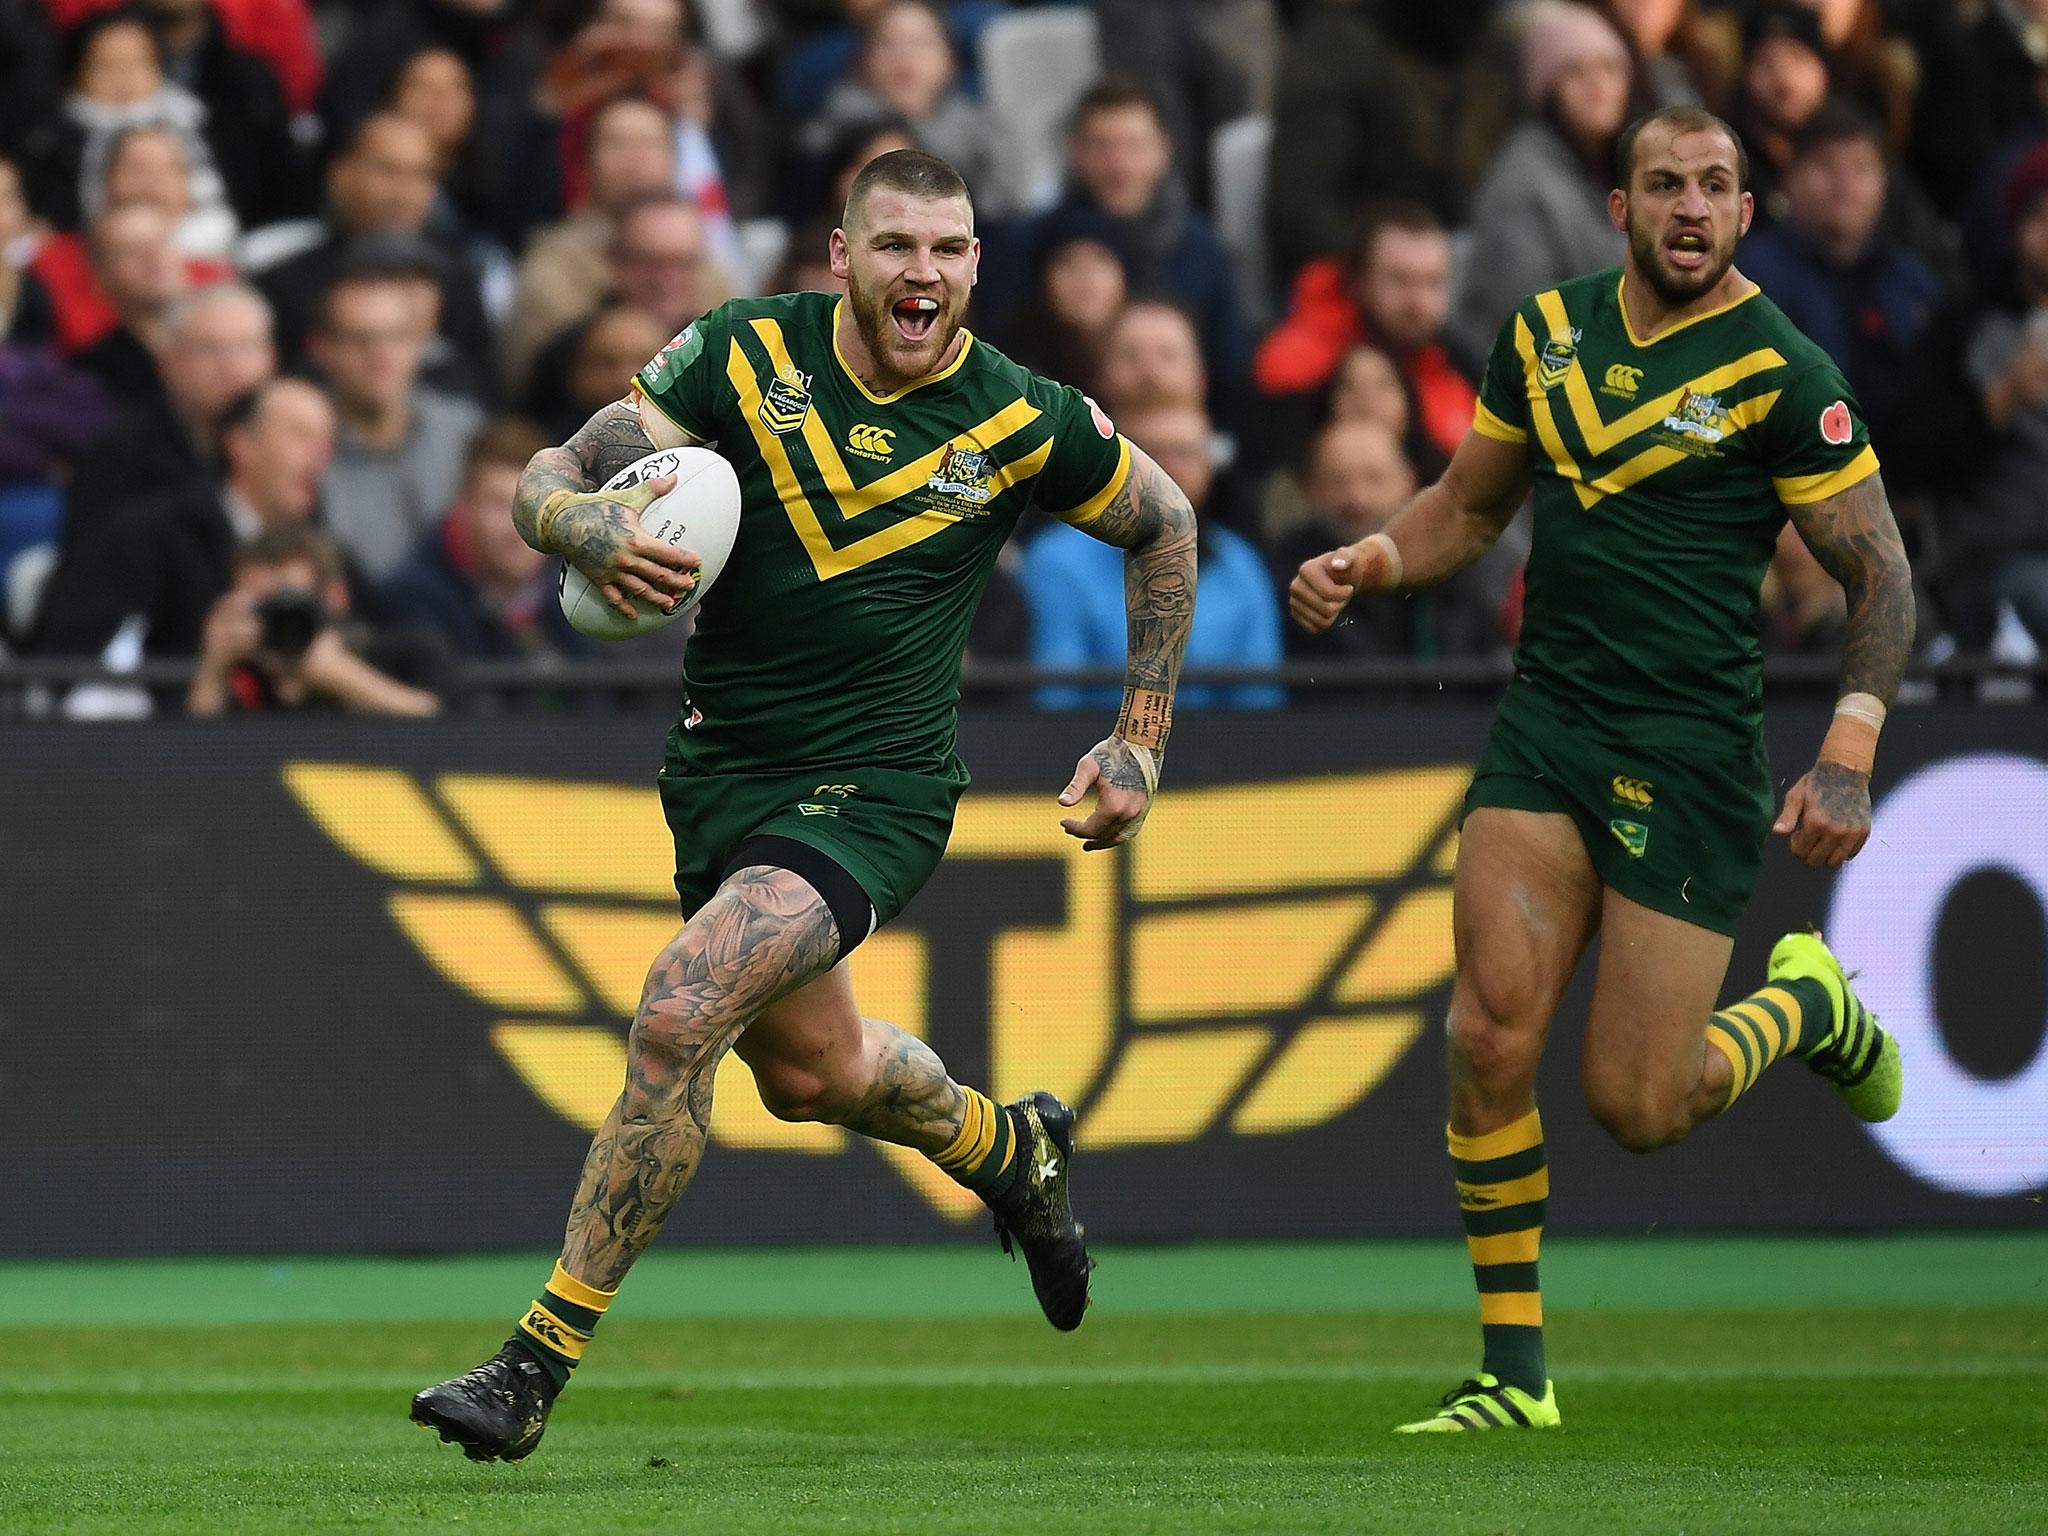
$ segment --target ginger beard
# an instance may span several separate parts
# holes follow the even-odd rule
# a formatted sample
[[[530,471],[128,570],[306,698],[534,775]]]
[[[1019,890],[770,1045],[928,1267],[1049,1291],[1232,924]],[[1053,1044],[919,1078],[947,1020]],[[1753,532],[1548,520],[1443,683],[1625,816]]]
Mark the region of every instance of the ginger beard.
[[[924,223],[928,218],[951,229],[913,231],[936,240],[952,238],[965,247],[957,260],[942,254],[927,260],[907,260],[899,250],[870,248],[874,219],[863,218],[864,228],[846,233],[847,296],[855,327],[870,357],[884,374],[903,383],[937,372],[963,327],[975,271],[975,248],[970,226],[959,216],[964,206],[954,198],[919,201],[920,219],[890,221]],[[889,194],[871,193],[869,213],[898,211],[877,209]]]

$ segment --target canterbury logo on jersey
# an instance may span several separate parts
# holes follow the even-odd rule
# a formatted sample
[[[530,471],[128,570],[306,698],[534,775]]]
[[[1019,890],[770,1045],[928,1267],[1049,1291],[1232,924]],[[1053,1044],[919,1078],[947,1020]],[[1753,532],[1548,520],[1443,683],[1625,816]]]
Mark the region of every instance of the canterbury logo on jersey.
[[[1603,392],[1633,399],[1639,391],[1643,375],[1643,369],[1629,365],[1617,363],[1609,366],[1604,375]]]
[[[1614,801],[1641,810],[1648,810],[1653,803],[1653,784],[1645,779],[1616,776],[1610,781]]]
[[[849,429],[845,440],[847,451],[855,456],[874,460],[885,461],[892,457],[894,430],[881,428],[865,423],[857,423]]]

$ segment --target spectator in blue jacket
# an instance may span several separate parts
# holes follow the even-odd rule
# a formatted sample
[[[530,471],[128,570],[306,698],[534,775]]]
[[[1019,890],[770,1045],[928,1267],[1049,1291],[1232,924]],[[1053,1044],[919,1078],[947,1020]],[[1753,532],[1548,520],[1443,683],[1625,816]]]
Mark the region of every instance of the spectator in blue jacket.
[[[1879,228],[1889,192],[1883,128],[1852,105],[1834,102],[1818,111],[1799,132],[1784,180],[1788,216],[1756,232],[1740,247],[1739,265],[1781,309],[1839,365],[1867,414],[1883,417],[1902,378],[1908,353],[1943,297],[1940,280],[1925,260]]]
[[[570,628],[556,599],[554,570],[546,557],[528,547],[512,522],[511,509],[519,478],[529,459],[552,441],[532,423],[508,418],[491,423],[470,444],[460,491],[446,516],[423,536],[411,557],[376,589],[376,614],[389,625],[435,631],[458,658],[504,660],[551,655],[590,655],[596,645]]]
[[[1060,205],[1043,217],[1047,223],[1071,222],[1076,208],[1107,214],[1122,231],[1133,291],[1161,292],[1178,300],[1198,320],[1210,384],[1210,411],[1227,416],[1249,368],[1250,346],[1230,259],[1213,224],[1191,204],[1188,191],[1173,166],[1171,142],[1152,97],[1133,83],[1112,78],[1097,84],[1083,96],[1075,112],[1068,185]]]
[[[1278,666],[1282,655],[1280,608],[1259,554],[1250,542],[1227,528],[1201,519],[1215,481],[1211,425],[1201,408],[1186,406],[1158,406],[1119,423],[1127,438],[1154,458],[1187,494],[1197,513],[1199,570],[1195,611],[1184,664],[1186,669]],[[1058,523],[1032,539],[1024,549],[1020,581],[1031,606],[1032,661],[1043,667],[1123,667],[1127,654],[1127,621],[1122,552],[1072,527]],[[1177,697],[1182,708],[1274,708],[1285,702],[1282,687],[1271,683],[1182,686]],[[1118,686],[1048,686],[1039,690],[1036,701],[1044,708],[1114,707],[1121,696]]]

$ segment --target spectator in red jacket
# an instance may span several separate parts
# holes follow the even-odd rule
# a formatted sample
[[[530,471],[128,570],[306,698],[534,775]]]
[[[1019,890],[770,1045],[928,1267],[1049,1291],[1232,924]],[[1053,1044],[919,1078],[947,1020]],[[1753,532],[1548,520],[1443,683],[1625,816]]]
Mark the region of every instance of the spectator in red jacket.
[[[1436,216],[1418,203],[1387,201],[1369,205],[1351,263],[1328,259],[1312,262],[1297,275],[1290,312],[1259,346],[1254,361],[1254,380],[1261,394],[1278,404],[1292,405],[1299,420],[1292,434],[1283,430],[1273,453],[1285,457],[1288,439],[1300,440],[1313,420],[1315,399],[1351,348],[1365,342],[1392,355],[1412,391],[1424,436],[1444,454],[1451,454],[1472,423],[1478,367],[1444,334],[1451,298],[1451,252],[1447,234]]]

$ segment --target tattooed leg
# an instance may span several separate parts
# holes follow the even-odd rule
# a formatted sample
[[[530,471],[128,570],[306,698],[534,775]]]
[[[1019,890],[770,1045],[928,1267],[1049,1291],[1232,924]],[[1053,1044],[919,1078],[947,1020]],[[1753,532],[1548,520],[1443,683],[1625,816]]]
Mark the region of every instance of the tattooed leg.
[[[713,1083],[718,1063],[765,1007],[833,969],[839,937],[828,906],[807,882],[785,870],[757,866],[736,872],[653,963],[632,1029],[625,1088],[590,1147],[568,1223],[561,1266],[588,1286],[611,1291],[653,1239],[697,1169],[710,1119]]]
[[[945,1149],[959,1134],[969,1092],[953,1080],[931,1046],[894,1025],[860,1016],[844,966],[771,1005],[739,1041],[738,1051],[752,1071],[764,1104],[781,1119],[841,1124],[871,1138],[933,1154]]]

